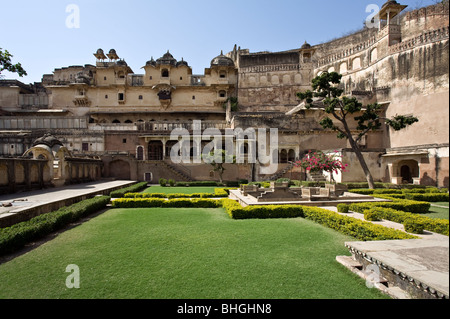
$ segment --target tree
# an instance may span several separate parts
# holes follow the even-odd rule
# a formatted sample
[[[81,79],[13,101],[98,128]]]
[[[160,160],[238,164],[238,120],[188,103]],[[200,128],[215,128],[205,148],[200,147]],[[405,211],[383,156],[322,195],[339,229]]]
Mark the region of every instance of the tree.
[[[221,184],[223,181],[223,174],[226,169],[225,170],[224,164],[228,163],[232,164],[236,163],[236,156],[232,155],[228,155],[226,151],[224,150],[218,150],[216,151],[212,151],[208,154],[203,156],[204,161],[212,166],[214,171],[218,173],[220,182]]]
[[[17,73],[20,77],[28,75],[27,74],[27,73],[22,67],[20,63],[14,64],[12,64],[11,59],[13,57],[5,48],[4,52],[1,47],[0,50],[0,73],[5,70],[10,72]]]
[[[301,160],[296,162],[294,166],[300,167],[312,173],[324,171],[330,174],[331,181],[334,181],[333,173],[337,173],[340,171],[345,171],[349,164],[343,164],[336,156],[337,151],[335,151],[333,155],[326,154],[321,151],[313,152],[309,151],[307,155]]]
[[[387,125],[396,131],[403,129],[419,121],[415,116],[408,116],[398,115],[391,119],[387,119],[380,116],[383,107],[377,103],[366,105],[365,107],[354,97],[348,97],[343,95],[343,90],[338,87],[341,83],[342,75],[335,72],[325,72],[312,80],[312,85],[313,91],[309,90],[305,92],[296,94],[301,100],[305,100],[306,108],[317,108],[332,116],[337,122],[337,123],[327,116],[318,123],[325,129],[331,129],[339,133],[337,137],[341,139],[348,139],[352,149],[357,157],[365,175],[370,188],[374,190],[374,182],[370,171],[360,149],[359,142],[368,132],[380,129],[382,126],[382,120]],[[352,120],[356,121],[357,125],[353,131],[350,125]],[[357,134],[355,137],[355,130]]]

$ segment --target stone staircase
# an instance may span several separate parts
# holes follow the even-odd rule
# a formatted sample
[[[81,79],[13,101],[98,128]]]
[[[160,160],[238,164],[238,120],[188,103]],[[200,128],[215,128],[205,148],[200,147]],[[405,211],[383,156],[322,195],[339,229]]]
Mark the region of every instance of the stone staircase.
[[[190,182],[195,180],[191,177],[191,175],[190,171],[186,168],[180,165],[175,164],[171,163],[166,160],[159,162],[161,163],[168,169],[175,174],[180,177],[181,181],[183,181]]]
[[[294,167],[294,162],[290,162],[289,165],[284,168],[281,169],[276,173],[269,178],[269,181],[275,181],[283,176],[288,172]]]
[[[322,172],[315,172],[311,173],[307,173],[308,181],[321,182],[326,182],[326,179]]]

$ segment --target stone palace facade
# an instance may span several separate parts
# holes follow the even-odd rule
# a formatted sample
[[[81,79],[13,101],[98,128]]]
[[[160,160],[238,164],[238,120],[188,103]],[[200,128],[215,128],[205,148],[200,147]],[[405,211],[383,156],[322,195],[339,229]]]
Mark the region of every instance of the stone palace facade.
[[[386,127],[367,135],[360,144],[375,180],[394,183],[408,183],[449,187],[449,17],[448,4],[440,4],[410,11],[395,1],[387,1],[380,11],[378,25],[326,43],[311,45],[305,42],[301,47],[281,52],[253,52],[235,46],[232,51],[215,57],[201,75],[193,74],[187,61],[177,59],[168,51],[156,60],[152,58],[143,65],[143,74],[136,74],[113,48],[108,53],[99,48],[95,53],[96,65],[72,66],[55,69],[53,73],[44,75],[41,83],[25,84],[15,80],[0,80],[0,190],[7,191],[105,178],[130,179],[157,183],[160,177],[179,181],[200,180],[217,180],[218,176],[208,164],[191,162],[175,163],[170,158],[171,149],[179,142],[170,135],[177,128],[190,132],[192,141],[183,155],[193,157],[214,138],[195,139],[194,134],[210,129],[226,138],[227,130],[254,128],[278,129],[278,143],[276,147],[262,146],[268,156],[279,159],[276,171],[271,171],[262,163],[247,160],[256,150],[255,136],[231,137],[239,159],[239,164],[227,164],[224,180],[271,180],[282,177],[305,179],[305,173],[293,166],[292,162],[303,157],[309,150],[337,151],[343,162],[350,164],[349,171],[334,177],[338,182],[365,181],[364,173],[346,140],[337,139],[336,133],[322,129],[318,123],[324,115],[321,111],[302,107],[296,93],[310,89],[311,80],[322,72],[336,71],[343,75],[343,87],[347,95],[356,96],[364,103],[380,103],[387,118],[398,114],[413,115],[419,118],[419,122],[397,133]]]

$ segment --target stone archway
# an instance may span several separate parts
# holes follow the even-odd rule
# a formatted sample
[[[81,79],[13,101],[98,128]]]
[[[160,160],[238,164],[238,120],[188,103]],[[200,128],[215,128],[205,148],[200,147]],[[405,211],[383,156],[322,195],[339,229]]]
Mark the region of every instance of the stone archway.
[[[399,175],[401,178],[401,182],[404,183],[413,183],[413,179],[418,177],[420,176],[419,171],[419,166],[417,161],[413,160],[403,160],[398,163]]]

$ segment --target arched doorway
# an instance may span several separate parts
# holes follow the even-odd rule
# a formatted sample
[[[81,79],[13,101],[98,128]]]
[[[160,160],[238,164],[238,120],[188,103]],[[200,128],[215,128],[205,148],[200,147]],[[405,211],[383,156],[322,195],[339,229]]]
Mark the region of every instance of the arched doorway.
[[[294,162],[295,160],[295,150],[291,149],[290,149],[288,153],[288,161],[290,162]]]
[[[419,177],[419,166],[417,161],[413,160],[403,160],[398,163],[399,173],[401,180],[402,183],[413,183],[413,179]]]
[[[160,141],[150,141],[148,145],[148,160],[152,161],[156,160],[158,161],[163,160],[163,143]]]
[[[282,149],[280,153],[280,163],[282,163],[283,164],[288,162],[288,152],[284,149]]]
[[[412,177],[410,167],[408,165],[405,165],[401,166],[401,171],[402,183],[412,183]]]

